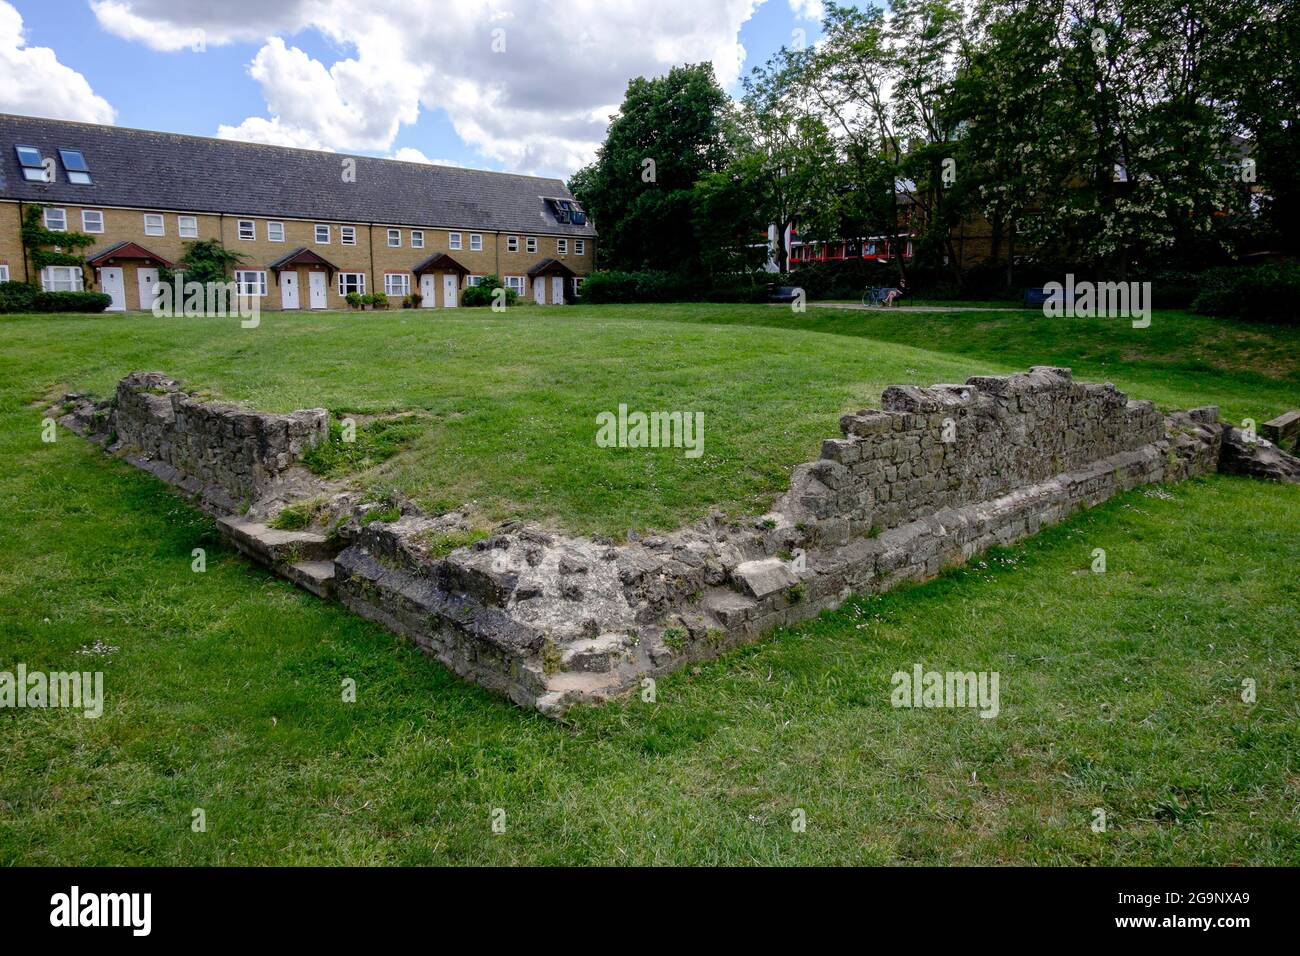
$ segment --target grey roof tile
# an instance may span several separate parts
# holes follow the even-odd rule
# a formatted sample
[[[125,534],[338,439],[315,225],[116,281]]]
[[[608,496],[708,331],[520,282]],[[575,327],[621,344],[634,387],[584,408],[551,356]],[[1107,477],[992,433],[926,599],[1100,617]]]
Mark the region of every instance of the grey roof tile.
[[[594,227],[559,223],[547,210],[543,197],[573,198],[560,180],[307,150],[5,114],[0,114],[0,199],[141,208],[277,218],[309,219],[570,236],[595,236]],[[51,184],[26,182],[12,147],[29,144],[56,161],[57,181]],[[68,184],[56,151],[59,147],[81,149],[90,169],[93,185]],[[356,182],[343,182],[342,171],[344,159],[355,159]]]

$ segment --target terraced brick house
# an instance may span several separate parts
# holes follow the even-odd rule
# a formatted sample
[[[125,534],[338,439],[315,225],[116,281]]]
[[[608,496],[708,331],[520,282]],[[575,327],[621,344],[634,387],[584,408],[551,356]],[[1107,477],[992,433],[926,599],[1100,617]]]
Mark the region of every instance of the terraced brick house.
[[[113,311],[149,308],[160,269],[180,269],[189,241],[213,239],[244,257],[235,275],[242,291],[259,296],[264,310],[346,309],[346,293],[385,293],[391,306],[418,292],[422,309],[459,306],[463,290],[490,274],[539,305],[570,302],[594,263],[596,231],[560,180],[11,115],[0,113],[0,281],[23,279],[50,290],[95,289],[111,295]],[[20,239],[24,211],[39,203],[47,230],[90,233],[97,241],[85,251],[86,268],[59,265],[36,270]]]

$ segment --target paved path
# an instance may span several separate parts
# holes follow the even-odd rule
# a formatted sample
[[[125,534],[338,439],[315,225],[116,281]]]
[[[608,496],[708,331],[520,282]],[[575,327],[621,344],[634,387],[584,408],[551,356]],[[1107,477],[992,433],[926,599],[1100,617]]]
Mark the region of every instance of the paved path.
[[[995,312],[1018,311],[1040,311],[1031,309],[1027,310],[1021,306],[1009,305],[1001,307],[983,307],[938,305],[922,306],[868,306],[852,303],[836,303],[810,302],[806,305],[817,307],[874,312],[888,312],[919,313],[940,311],[951,312]]]

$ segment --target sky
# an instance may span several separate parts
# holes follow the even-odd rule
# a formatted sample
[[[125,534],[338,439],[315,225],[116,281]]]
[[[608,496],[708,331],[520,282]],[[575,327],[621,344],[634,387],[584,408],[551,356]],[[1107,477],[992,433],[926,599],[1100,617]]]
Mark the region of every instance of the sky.
[[[782,46],[817,40],[823,0],[0,0],[0,111],[566,178],[593,157],[631,77],[661,75],[680,63],[711,61],[725,89],[739,96],[741,78]]]

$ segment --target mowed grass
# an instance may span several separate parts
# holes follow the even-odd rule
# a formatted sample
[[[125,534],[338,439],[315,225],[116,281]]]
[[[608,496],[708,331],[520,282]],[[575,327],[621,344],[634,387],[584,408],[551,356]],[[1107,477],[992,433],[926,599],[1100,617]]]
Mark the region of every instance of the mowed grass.
[[[234,320],[160,319],[147,315],[5,319],[0,334],[18,404],[71,388],[107,395],[121,376],[135,369],[160,369],[195,387],[269,411],[321,406],[343,415],[418,412],[422,428],[404,454],[354,476],[359,485],[404,493],[432,511],[467,505],[488,523],[513,516],[577,532],[622,536],[630,530],[672,529],[718,508],[735,517],[761,514],[787,486],[792,467],[817,456],[822,440],[837,435],[839,414],[878,403],[882,388],[896,382],[962,381],[973,374],[1003,373],[1042,363],[1075,365],[1078,377],[1106,380],[1171,408],[1218,402],[1228,416],[1261,421],[1297,403],[1300,385],[1294,330],[1235,326],[1177,313],[1159,313],[1150,329],[1135,330],[1119,320],[1048,321],[1021,313],[882,314],[811,308],[803,315],[767,306],[669,305],[521,310],[500,316],[486,311],[265,315],[257,329],[242,329]],[[628,410],[704,413],[704,453],[688,459],[682,449],[597,448],[597,414]]]
[[[8,373],[0,387],[0,670],[103,670],[107,700],[99,720],[62,711],[0,710],[0,864],[883,863],[1300,864],[1300,579],[1300,488],[1222,477],[1133,492],[924,586],[853,600],[842,610],[659,682],[657,699],[574,710],[562,724],[523,711],[455,677],[401,640],[250,565],[215,537],[212,525],[153,480],[66,433],[44,445],[32,399],[61,384],[105,391],[129,368],[160,368],[267,408],[312,405],[393,411],[464,397],[459,422],[481,404],[473,391],[488,381],[551,424],[570,397],[626,379],[677,408],[718,384],[690,371],[692,356],[745,354],[759,338],[773,379],[792,367],[823,397],[894,381],[892,361],[919,373],[899,380],[951,380],[1000,363],[879,342],[849,330],[782,330],[766,309],[676,307],[672,310],[568,310],[564,316],[455,317],[436,332],[408,315],[302,317],[247,330],[147,319],[21,319],[0,324]],[[740,445],[749,457],[715,470],[728,489],[772,447],[818,441],[835,422],[820,398],[807,409],[750,369],[723,407],[760,430]],[[586,472],[564,473],[566,431],[497,469],[539,465],[537,475],[465,477],[514,506],[582,526],[587,503],[561,508],[564,480],[593,495]],[[919,663],[931,670],[998,671],[1002,713],[891,708],[891,675]],[[1223,367],[1205,376],[1241,409],[1297,403],[1288,378]],[[416,443],[439,480],[481,467],[510,444],[486,427],[461,433],[483,443],[450,466]],[[1170,368],[1157,379],[1176,404],[1197,404],[1199,373]],[[921,340],[957,318],[908,316]],[[484,395],[493,422],[512,418],[505,396]],[[606,368],[602,348],[628,362],[621,378]],[[652,497],[640,486],[613,494],[614,503]],[[1107,550],[1107,573],[1088,571],[1097,547]],[[193,548],[207,549],[207,571],[191,571]],[[341,700],[347,678],[357,681],[356,703]],[[1095,808],[1106,811],[1106,833],[1092,831]],[[193,810],[205,811],[206,833],[192,830]],[[505,810],[505,833],[491,832],[495,810]],[[805,832],[790,828],[795,809],[807,815]],[[1243,681],[1255,682],[1256,702],[1242,701]]]

